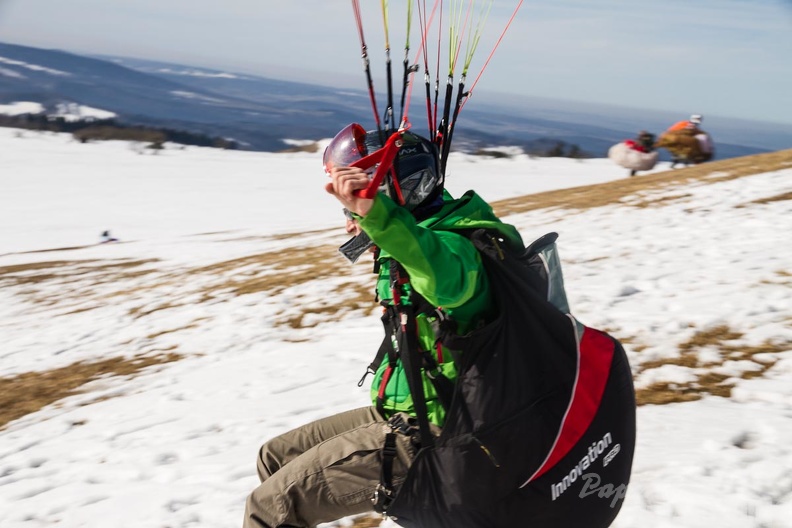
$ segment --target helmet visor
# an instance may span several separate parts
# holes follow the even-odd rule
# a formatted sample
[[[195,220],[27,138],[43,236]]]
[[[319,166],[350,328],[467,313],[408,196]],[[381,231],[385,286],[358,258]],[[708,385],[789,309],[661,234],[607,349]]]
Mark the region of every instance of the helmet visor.
[[[323,167],[328,174],[334,167],[346,167],[366,156],[367,152],[366,143],[366,131],[362,126],[356,123],[352,123],[340,131],[326,147],[323,158]]]

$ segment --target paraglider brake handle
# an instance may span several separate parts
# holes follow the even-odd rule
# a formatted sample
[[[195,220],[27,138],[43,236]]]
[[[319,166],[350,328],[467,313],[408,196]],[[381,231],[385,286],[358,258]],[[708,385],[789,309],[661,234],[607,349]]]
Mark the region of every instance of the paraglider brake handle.
[[[379,164],[374,175],[369,184],[366,188],[355,191],[354,194],[361,198],[371,199],[375,196],[382,181],[391,167],[396,155],[403,144],[401,131],[397,131],[392,134],[383,147],[375,152],[352,163],[351,166],[365,170],[370,168],[375,165]]]

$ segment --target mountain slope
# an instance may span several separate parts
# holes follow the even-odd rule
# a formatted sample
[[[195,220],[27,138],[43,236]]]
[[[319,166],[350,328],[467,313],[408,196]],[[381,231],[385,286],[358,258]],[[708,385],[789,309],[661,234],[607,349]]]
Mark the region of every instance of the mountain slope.
[[[108,61],[84,57],[55,50],[44,50],[0,43],[0,96],[4,101],[29,100],[51,105],[65,100],[111,111],[119,115],[122,122],[184,129],[214,135],[233,137],[255,149],[276,150],[285,147],[282,138],[291,136],[295,128],[312,137],[323,137],[315,123],[327,118],[297,104],[285,104],[281,101],[259,102],[242,99],[137,71]]]
[[[235,139],[249,149],[275,151],[285,148],[284,138],[316,140],[330,137],[350,122],[371,123],[370,104],[365,90],[346,90],[145,60],[114,57],[90,58],[55,50],[46,50],[0,43],[0,103],[27,100],[53,105],[58,102],[71,101],[117,113],[127,123],[174,128]],[[465,107],[454,137],[455,148],[471,151],[483,146],[518,145],[527,150],[545,149],[556,140],[574,144],[593,155],[604,157],[610,145],[634,135],[642,128],[658,132],[681,116],[666,113],[497,94],[477,94]],[[726,158],[792,146],[792,127],[712,117],[707,120],[707,129],[715,138],[718,158]],[[416,131],[423,131],[423,102],[417,96],[412,105]],[[378,94],[380,105],[385,96]]]

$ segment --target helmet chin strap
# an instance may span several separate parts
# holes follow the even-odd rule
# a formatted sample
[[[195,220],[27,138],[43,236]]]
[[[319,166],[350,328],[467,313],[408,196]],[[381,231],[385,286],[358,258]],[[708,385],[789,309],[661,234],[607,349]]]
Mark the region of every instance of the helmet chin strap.
[[[403,207],[406,203],[406,201],[402,192],[398,177],[396,177],[397,171],[392,169],[391,176],[390,180],[396,196],[398,204]],[[398,160],[395,161],[398,162]]]

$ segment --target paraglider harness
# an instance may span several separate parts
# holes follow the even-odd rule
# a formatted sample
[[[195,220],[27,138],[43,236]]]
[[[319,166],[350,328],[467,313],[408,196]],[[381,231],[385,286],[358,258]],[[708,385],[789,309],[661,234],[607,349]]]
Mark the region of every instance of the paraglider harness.
[[[409,279],[401,266],[392,260],[390,273],[394,298],[382,318],[387,334],[367,372],[373,372],[388,358],[376,407],[382,412],[382,390],[399,358],[404,366],[416,416],[407,421],[394,414],[383,448],[380,484],[372,500],[375,510],[396,520],[402,527],[475,528],[518,525],[608,527],[620,509],[631,470],[635,436],[635,399],[630,369],[620,343],[609,335],[582,325],[569,313],[555,243],[557,233],[549,233],[518,253],[494,232],[480,229],[462,232],[480,251],[499,313],[493,321],[464,335],[457,335],[455,323],[411,289],[410,302],[403,302],[398,294]],[[419,313],[434,314],[437,343],[452,351],[459,375],[455,384],[441,374],[433,356],[419,346],[416,319]],[[404,483],[394,487],[393,472],[397,433],[410,435],[418,450]],[[438,438],[431,434],[420,369],[426,373],[447,413],[444,427]],[[583,494],[594,477],[607,486],[609,500]]]
[[[428,419],[428,414],[421,376],[422,368],[432,384],[441,404],[446,411],[450,408],[455,384],[443,374],[435,357],[421,346],[418,340],[416,316],[421,313],[434,316],[435,344],[439,352],[443,337],[456,330],[456,323],[445,315],[442,309],[434,307],[411,287],[408,303],[402,301],[402,287],[410,281],[403,267],[396,260],[390,260],[390,277],[393,303],[383,302],[384,311],[382,319],[386,335],[375,357],[358,385],[362,385],[367,374],[376,372],[381,363],[387,359],[388,363],[382,377],[375,405],[380,414],[384,415],[384,390],[400,358],[404,367],[417,418],[404,419],[403,414],[396,414],[387,421],[392,431],[387,433],[382,452],[382,462],[380,482],[372,500],[376,512],[385,513],[395,497],[392,466],[396,453],[396,434],[408,435],[416,448],[433,448],[434,439]]]

